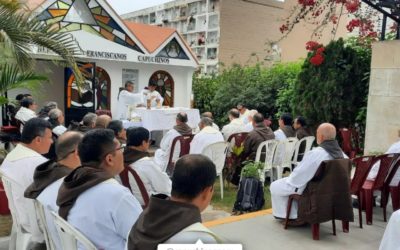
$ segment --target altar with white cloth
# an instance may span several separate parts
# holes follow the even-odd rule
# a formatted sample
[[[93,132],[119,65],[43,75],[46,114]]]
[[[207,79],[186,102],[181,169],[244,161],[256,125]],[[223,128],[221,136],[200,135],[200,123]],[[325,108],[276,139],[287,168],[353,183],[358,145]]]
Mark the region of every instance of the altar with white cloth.
[[[153,108],[149,109],[143,108],[137,108],[133,111],[140,119],[137,118],[130,121],[126,120],[123,120],[123,125],[125,129],[132,127],[137,127],[142,126],[150,131],[164,131],[172,129],[176,124],[176,117],[179,112],[185,112],[188,117],[188,125],[193,129],[197,127],[200,120],[200,113],[198,109],[183,108],[179,107],[172,108]]]

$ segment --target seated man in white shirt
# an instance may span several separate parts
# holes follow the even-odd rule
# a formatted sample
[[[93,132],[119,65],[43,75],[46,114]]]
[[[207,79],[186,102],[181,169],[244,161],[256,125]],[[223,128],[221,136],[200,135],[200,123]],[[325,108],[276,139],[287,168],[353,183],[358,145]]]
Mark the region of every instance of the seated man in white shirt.
[[[25,125],[21,137],[21,141],[6,157],[1,167],[3,174],[14,181],[17,185],[12,185],[12,191],[13,197],[8,197],[9,200],[13,200],[16,210],[15,212],[19,218],[19,222],[26,231],[32,234],[32,241],[38,243],[38,244],[44,242],[43,234],[40,231],[37,223],[32,216],[30,216],[28,211],[34,211],[33,201],[24,197],[24,191],[33,181],[34,172],[36,167],[48,160],[41,154],[46,154],[49,150],[51,144],[53,143],[52,138],[51,125],[48,121],[38,118],[31,118]]]
[[[186,135],[192,135],[192,129],[187,125],[188,119],[187,114],[183,112],[177,113],[176,122],[176,126],[165,134],[160,143],[160,148],[156,150],[154,159],[157,164],[162,168],[160,169],[164,171],[166,170],[171,151],[172,143],[175,138],[179,136]],[[174,156],[179,156],[180,148],[179,143],[176,143],[174,151]]]
[[[16,119],[21,122],[21,125],[20,130],[22,134],[23,127],[26,122],[33,118],[37,117],[36,113],[35,112],[38,106],[35,101],[32,98],[26,97],[20,101],[21,105],[21,106],[17,113],[16,112],[15,119]]]
[[[150,106],[152,107],[156,107],[158,102],[161,103],[158,105],[162,106],[164,101],[164,99],[161,95],[156,89],[157,88],[157,84],[158,83],[151,81],[148,87],[148,91],[145,91],[143,94],[145,95],[144,99],[146,100],[150,100]]]
[[[129,250],[156,250],[158,245],[163,243],[168,244],[195,244],[199,239],[206,244],[214,244],[221,243],[218,237],[208,229],[201,224],[201,217],[200,213],[206,209],[209,204],[213,194],[213,188],[216,177],[216,171],[214,163],[207,157],[200,155],[185,155],[177,161],[172,179],[172,195],[170,198],[164,195],[151,196],[149,205],[146,209],[140,216],[130,233],[127,248]]]
[[[60,109],[56,108],[51,110],[50,110],[48,114],[49,119],[48,120],[52,125],[53,128],[52,131],[55,135],[59,136],[63,134],[63,133],[67,131],[67,129],[63,124],[65,119],[64,116],[63,112]]]
[[[201,154],[204,148],[205,148],[209,145],[218,142],[223,142],[224,140],[223,136],[222,135],[219,131],[212,127],[213,122],[210,118],[204,117],[200,120],[199,126],[201,130],[201,131],[194,136],[190,144],[190,154]]]
[[[240,117],[240,114],[238,110],[236,109],[231,109],[228,113],[228,118],[229,116],[230,123],[224,126],[223,127],[221,131],[226,142],[232,134],[237,133],[244,132],[245,130],[244,125],[245,127],[245,125],[242,119],[238,118]]]
[[[245,124],[244,131],[246,132],[250,132],[254,130],[253,122],[253,118],[258,112],[258,111],[253,109],[249,111],[249,115],[247,117],[247,121],[249,121]]]
[[[380,161],[377,161],[372,167],[367,177],[367,180],[374,181],[379,171],[380,165]],[[400,153],[400,141],[397,141],[389,147],[389,148],[385,153],[385,154]],[[398,174],[399,176],[400,172],[398,169],[392,181],[392,183],[394,183],[396,179],[398,184],[399,179]]]
[[[45,217],[49,235],[52,241],[55,245],[57,249],[62,249],[60,240],[50,211],[58,212],[58,208],[56,201],[59,189],[65,176],[69,174],[74,169],[81,165],[77,149],[78,145],[84,134],[73,131],[68,131],[59,137],[56,142],[55,149],[57,157],[57,161],[48,161],[38,166],[34,173],[34,182],[25,190],[25,197],[31,199],[36,199],[43,205],[45,213]]]
[[[279,125],[279,129],[275,131],[274,130],[275,138],[275,139],[280,140],[284,140],[290,137],[295,137],[296,135],[295,131],[292,126],[293,120],[292,116],[288,113],[283,113],[278,121]]]
[[[331,123],[322,123],[317,130],[317,142],[320,146],[305,154],[303,159],[290,175],[290,176],[272,182],[270,188],[273,213],[274,217],[282,219],[285,218],[289,195],[294,194],[302,194],[308,182],[313,178],[321,163],[326,160],[339,159],[348,158],[342,151],[336,139],[336,129]],[[293,201],[292,208],[289,219],[297,219],[297,203]],[[301,221],[292,221],[291,225],[301,224]]]
[[[136,128],[134,127],[127,130],[127,147],[124,153],[124,164],[129,167],[135,170],[141,179],[149,195],[161,193],[170,196],[171,188],[171,180],[165,172],[161,171],[160,166],[158,166],[150,156],[148,150],[150,145],[149,141],[150,133],[146,128],[140,127]],[[145,205],[138,186],[133,176],[129,175],[129,182],[133,195],[137,198],[141,205]]]
[[[59,205],[59,215],[66,220],[89,239],[98,249],[116,250],[124,249],[129,231],[142,211],[140,204],[128,189],[119,184],[113,177],[119,174],[124,169],[123,160],[123,148],[115,137],[113,131],[109,129],[94,129],[87,132],[78,146],[78,150],[82,165],[74,170],[65,178],[59,190],[57,201],[57,205]]]

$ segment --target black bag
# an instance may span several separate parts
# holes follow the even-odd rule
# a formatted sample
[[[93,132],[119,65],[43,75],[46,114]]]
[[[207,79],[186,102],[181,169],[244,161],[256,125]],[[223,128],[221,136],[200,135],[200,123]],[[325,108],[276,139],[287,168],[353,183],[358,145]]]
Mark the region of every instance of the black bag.
[[[239,188],[236,199],[233,209],[233,212],[251,212],[261,210],[265,203],[263,186],[261,181],[255,178],[243,178],[240,182]]]

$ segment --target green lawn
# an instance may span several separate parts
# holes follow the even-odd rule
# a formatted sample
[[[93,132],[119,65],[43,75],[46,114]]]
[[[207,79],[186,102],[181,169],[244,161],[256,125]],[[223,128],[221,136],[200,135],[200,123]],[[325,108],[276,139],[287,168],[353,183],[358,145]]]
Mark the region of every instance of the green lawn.
[[[221,201],[219,179],[215,182],[214,189],[214,194],[211,203],[214,209],[221,210],[223,210],[229,213],[231,213],[234,204],[236,199],[237,187],[232,184],[231,183],[228,187],[227,182],[225,182],[224,193],[224,197]],[[265,202],[264,209],[272,208],[271,207],[271,200],[270,196],[269,185],[268,185],[264,187],[264,194]]]

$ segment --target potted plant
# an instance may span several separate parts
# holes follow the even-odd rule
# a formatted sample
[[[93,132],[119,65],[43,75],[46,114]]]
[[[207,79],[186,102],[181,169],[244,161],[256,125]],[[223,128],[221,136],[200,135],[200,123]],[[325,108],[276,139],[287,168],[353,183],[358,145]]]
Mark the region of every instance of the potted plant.
[[[244,164],[241,174],[242,179],[245,178],[254,178],[258,180],[260,180],[260,171],[262,171],[264,167],[262,163],[260,162],[248,161],[246,161],[242,164]]]

